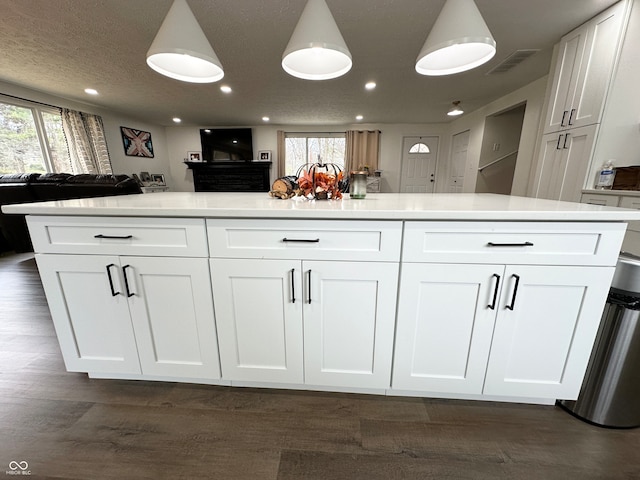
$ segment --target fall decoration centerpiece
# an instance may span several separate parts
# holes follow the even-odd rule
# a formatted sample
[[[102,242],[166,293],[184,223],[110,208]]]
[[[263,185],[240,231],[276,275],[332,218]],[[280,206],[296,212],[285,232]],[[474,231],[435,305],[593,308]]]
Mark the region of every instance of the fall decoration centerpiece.
[[[272,188],[269,194],[273,197],[286,199],[295,196],[303,196],[308,199],[338,199],[342,198],[342,193],[348,189],[348,179],[345,179],[341,167],[332,163],[323,163],[320,159],[319,162],[306,164],[300,167],[296,175],[281,177],[274,181]]]

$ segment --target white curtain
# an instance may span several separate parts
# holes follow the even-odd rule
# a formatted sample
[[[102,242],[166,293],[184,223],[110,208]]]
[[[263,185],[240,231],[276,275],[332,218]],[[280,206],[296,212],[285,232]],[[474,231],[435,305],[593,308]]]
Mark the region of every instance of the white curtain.
[[[371,175],[378,169],[379,155],[380,131],[365,131],[347,130],[346,135],[345,172],[349,172],[367,166]]]
[[[284,177],[286,172],[286,167],[285,163],[286,161],[285,132],[281,130],[277,130],[277,139],[276,162],[276,178]]]
[[[72,164],[73,173],[78,174],[82,173],[95,174],[112,174],[112,168],[104,132],[104,127],[100,116],[93,115],[63,108],[61,111],[63,127],[67,142]]]

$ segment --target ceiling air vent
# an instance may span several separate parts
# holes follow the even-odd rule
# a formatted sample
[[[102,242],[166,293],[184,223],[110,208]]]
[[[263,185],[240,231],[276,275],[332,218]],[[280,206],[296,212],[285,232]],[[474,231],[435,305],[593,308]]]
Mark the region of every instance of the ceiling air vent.
[[[486,75],[489,75],[505,73],[521,63],[528,58],[541,50],[537,49],[522,49],[515,51],[504,60],[489,71]]]

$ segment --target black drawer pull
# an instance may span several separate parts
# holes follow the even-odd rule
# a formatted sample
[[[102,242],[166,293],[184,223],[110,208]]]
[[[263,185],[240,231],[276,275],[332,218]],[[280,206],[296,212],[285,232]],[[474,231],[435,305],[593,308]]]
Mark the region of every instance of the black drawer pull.
[[[122,236],[114,236],[99,234],[95,235],[94,234],[94,238],[99,239],[130,239],[134,237],[132,235]]]
[[[308,243],[319,243],[320,239],[319,238],[313,239],[294,239],[286,238],[286,237],[281,240],[284,242],[289,242]]]
[[[499,243],[489,242],[488,241],[487,246],[492,247],[522,247],[533,246],[534,244],[530,242],[514,243]]]

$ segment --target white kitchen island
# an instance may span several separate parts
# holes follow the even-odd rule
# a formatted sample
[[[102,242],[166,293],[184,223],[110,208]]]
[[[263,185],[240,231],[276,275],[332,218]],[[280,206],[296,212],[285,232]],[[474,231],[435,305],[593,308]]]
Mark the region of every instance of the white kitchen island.
[[[492,194],[373,194],[362,200],[314,201],[273,199],[262,193],[174,193],[135,195],[3,206],[4,213],[26,213],[37,262],[68,371],[87,372],[91,377],[180,381],[240,386],[313,389],[384,394],[547,403],[577,397],[597,330],[628,220],[640,220],[640,211]]]

